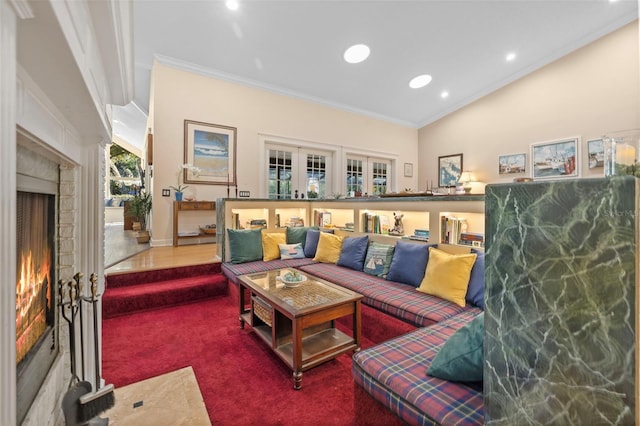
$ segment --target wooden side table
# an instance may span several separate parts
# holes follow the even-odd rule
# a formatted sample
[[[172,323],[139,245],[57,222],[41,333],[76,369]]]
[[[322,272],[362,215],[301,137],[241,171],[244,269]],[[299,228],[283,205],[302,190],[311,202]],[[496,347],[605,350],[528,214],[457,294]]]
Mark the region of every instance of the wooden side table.
[[[215,211],[216,207],[216,203],[213,201],[174,201],[173,206],[173,246],[178,246],[179,240],[207,237],[214,237],[215,234],[201,232],[197,235],[179,236],[178,231],[179,215],[181,212],[196,211]]]

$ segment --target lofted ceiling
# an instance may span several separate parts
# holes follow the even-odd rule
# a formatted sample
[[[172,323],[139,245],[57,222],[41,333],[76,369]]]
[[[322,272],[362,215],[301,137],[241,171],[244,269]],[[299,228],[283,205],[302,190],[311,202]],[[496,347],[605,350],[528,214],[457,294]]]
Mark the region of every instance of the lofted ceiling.
[[[638,18],[638,2],[634,0],[570,0],[560,1],[528,0],[422,1],[240,0],[238,11],[226,9],[224,1],[137,0],[134,2],[135,102],[142,110],[148,111],[150,72],[154,58],[173,66],[321,103],[414,127],[421,127],[553,61]],[[345,49],[355,43],[365,43],[372,49],[369,58],[360,64],[348,64],[341,58]],[[410,79],[425,72],[433,77],[432,83],[420,89],[411,89],[408,85]],[[509,52],[517,53],[516,59],[510,63],[504,59]],[[450,93],[446,100],[441,97],[442,91]]]

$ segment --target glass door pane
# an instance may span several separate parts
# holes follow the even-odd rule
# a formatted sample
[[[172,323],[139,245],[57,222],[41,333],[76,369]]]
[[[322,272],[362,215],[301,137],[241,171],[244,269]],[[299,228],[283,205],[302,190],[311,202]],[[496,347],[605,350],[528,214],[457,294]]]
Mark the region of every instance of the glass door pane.
[[[273,149],[269,149],[268,164],[268,199],[291,199],[292,191],[292,153],[289,151]]]
[[[387,163],[374,161],[372,169],[373,173],[372,179],[373,185],[373,195],[379,195],[387,193],[388,171]]]
[[[357,159],[352,159],[347,159],[346,189],[348,197],[358,196],[362,195],[363,181],[363,160]]]
[[[325,155],[313,154],[306,154],[306,190],[307,198],[326,198],[327,180],[327,163]]]

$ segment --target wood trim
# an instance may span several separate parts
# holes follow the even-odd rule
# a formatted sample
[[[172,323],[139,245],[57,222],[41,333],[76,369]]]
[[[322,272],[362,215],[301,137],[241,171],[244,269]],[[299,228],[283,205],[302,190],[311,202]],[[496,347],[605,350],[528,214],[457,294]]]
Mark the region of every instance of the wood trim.
[[[153,164],[153,134],[149,133],[147,137],[147,153],[146,157],[148,166]]]

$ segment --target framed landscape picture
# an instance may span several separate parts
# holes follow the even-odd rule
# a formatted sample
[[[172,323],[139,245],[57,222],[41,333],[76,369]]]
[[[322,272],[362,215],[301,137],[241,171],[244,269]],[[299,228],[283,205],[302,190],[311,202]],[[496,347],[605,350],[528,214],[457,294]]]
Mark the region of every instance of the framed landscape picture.
[[[198,171],[196,175],[193,170],[185,168],[184,183],[207,184],[236,186],[236,127],[231,127],[188,120],[184,121],[184,162],[193,165]]]
[[[590,169],[604,167],[604,147],[602,139],[597,139],[588,141],[588,147],[589,167]]]
[[[525,152],[520,154],[500,155],[499,158],[499,174],[503,174],[526,173],[526,156]]]
[[[531,144],[531,159],[532,177],[535,179],[553,179],[579,176],[579,137]]]
[[[439,187],[451,187],[456,186],[463,169],[463,154],[453,154],[455,155],[439,156],[438,159],[438,163]]]

